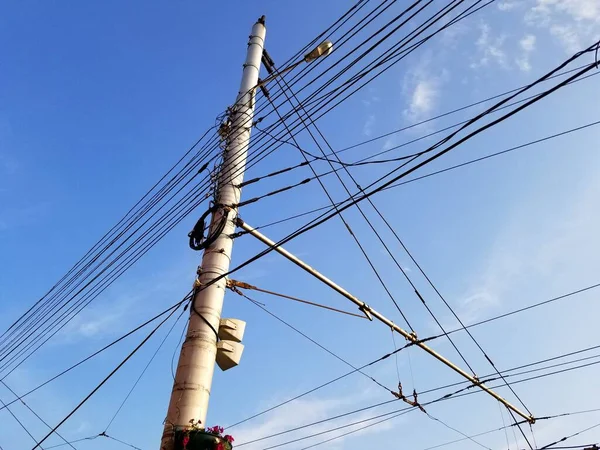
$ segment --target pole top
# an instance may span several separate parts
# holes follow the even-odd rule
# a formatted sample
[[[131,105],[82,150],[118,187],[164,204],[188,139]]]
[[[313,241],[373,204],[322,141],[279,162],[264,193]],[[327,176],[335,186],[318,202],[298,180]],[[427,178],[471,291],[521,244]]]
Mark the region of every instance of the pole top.
[[[266,19],[265,15],[262,15],[257,21],[257,23],[259,23],[263,25],[265,25],[265,21]]]

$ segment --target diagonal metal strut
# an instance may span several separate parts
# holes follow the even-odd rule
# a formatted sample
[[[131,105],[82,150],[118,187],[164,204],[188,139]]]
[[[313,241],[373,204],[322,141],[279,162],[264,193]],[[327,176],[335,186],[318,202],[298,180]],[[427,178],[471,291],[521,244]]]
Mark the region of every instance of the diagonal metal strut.
[[[484,384],[475,376],[468,373],[428,346],[423,342],[419,340],[416,334],[406,331],[359,299],[340,286],[280,246],[275,242],[268,238],[240,219],[239,217],[236,224],[249,234],[253,236],[277,252],[351,301],[371,320],[375,318],[403,336],[406,339],[422,349],[449,367],[463,377],[493,397],[514,412],[532,424],[536,421],[534,417],[525,413]]]

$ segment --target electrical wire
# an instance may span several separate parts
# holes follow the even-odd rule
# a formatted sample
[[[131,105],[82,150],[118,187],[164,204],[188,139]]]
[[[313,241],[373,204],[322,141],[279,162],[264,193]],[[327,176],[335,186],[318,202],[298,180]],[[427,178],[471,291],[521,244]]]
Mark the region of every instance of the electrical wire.
[[[149,319],[113,341],[74,364],[34,388],[19,396],[14,400],[8,403],[7,402],[7,407],[40,389],[55,380],[59,378],[105,351],[133,334],[166,314],[175,310],[191,298],[191,292],[182,300]],[[3,406],[0,410],[5,408]]]
[[[361,215],[398,268],[411,285],[415,292],[439,327],[445,333],[444,328],[427,305],[404,269],[395,257],[393,253],[387,245],[380,234],[368,218],[362,208],[357,203],[356,207]],[[306,118],[314,128],[340,164],[342,163],[337,154],[333,149],[333,147],[325,137],[311,116],[301,104],[296,96],[288,86],[288,90],[298,103],[298,108],[304,111]],[[375,269],[373,269],[388,295],[400,313],[404,316],[397,302]],[[446,336],[451,344],[463,361],[474,374],[474,371],[454,342],[447,334]],[[349,171],[347,165],[343,165],[342,168],[359,190],[363,191],[359,184]],[[371,199],[366,199],[370,205],[384,221],[389,228],[391,228],[388,222],[372,201]],[[336,177],[341,184],[348,195],[352,194],[338,173],[336,171]],[[324,156],[325,153],[312,133],[306,124],[304,125]],[[334,170],[333,166],[330,161],[330,169]],[[410,328],[414,333],[414,328]],[[293,105],[290,98],[289,101]]]
[[[249,421],[312,393],[355,373],[358,370],[353,370],[344,374],[280,403],[226,427],[228,429]],[[527,364],[514,367],[503,371],[507,373],[567,357],[583,353],[600,348],[600,344],[589,347]],[[409,343],[402,347],[398,348],[394,352],[388,353],[359,367],[359,369],[363,369],[381,362],[402,350],[408,348],[414,344]],[[462,385],[468,382],[457,382],[440,387],[422,391],[419,395],[426,394],[439,390]],[[558,365],[560,366],[590,359],[591,358],[583,358],[581,359]],[[570,369],[574,370],[588,366],[597,363],[593,363]],[[506,317],[507,313],[496,317],[500,318]],[[539,302],[538,307],[548,302]],[[573,292],[583,292],[586,288]],[[530,370],[519,374],[531,373]],[[543,369],[553,368],[558,366],[551,366]],[[492,375],[485,375],[484,379]],[[555,298],[566,298],[564,296]],[[397,401],[395,399],[390,402]],[[427,341],[427,338],[422,341]],[[387,404],[388,402],[382,403]]]
[[[182,310],[178,317],[175,320],[172,326],[167,332],[155,351],[151,356],[147,363],[136,380],[115,412],[104,429],[104,433],[107,433],[110,427],[126,403],[144,375],[149,367],[150,366],[177,324],[181,318],[187,310],[187,308]]]
[[[595,121],[538,139],[515,146],[477,158],[473,159],[419,176],[408,180],[399,182],[387,187],[384,191],[395,188],[441,174],[476,163],[499,156],[503,155],[540,143],[566,135],[578,131],[599,125],[600,121]],[[320,207],[271,222],[254,227],[257,230],[274,226],[328,209],[330,207],[325,205]],[[323,176],[329,173],[326,172],[318,176]],[[242,230],[241,234],[246,234]]]
[[[367,374],[359,367],[355,366],[343,358],[321,344],[300,330],[270,311],[259,303],[239,290],[238,294],[249,300],[253,304],[283,324],[332,356],[353,369],[354,372],[358,372],[377,385],[382,388],[387,392],[393,392],[392,390],[377,380],[372,376]]]
[[[0,402],[2,405],[8,412],[18,424],[26,433],[36,444],[36,446],[40,446],[40,442],[33,436],[29,430],[22,422],[14,413],[5,403],[4,401],[0,399]],[[41,446],[40,449],[44,450]]]
[[[74,409],[70,412],[47,434],[31,449],[34,450],[37,448],[49,437],[74,414],[121,368],[158,330],[175,312],[177,309],[173,309],[140,343],[92,390]]]
[[[26,403],[20,398],[20,403],[26,408],[41,422],[50,429],[52,429],[52,427],[37,413]],[[75,450],[78,450],[74,446],[65,439],[61,434],[56,431],[56,435],[64,441],[66,445],[68,445]],[[0,381],[0,383],[14,395],[14,396],[18,398],[18,396],[13,389],[8,386],[4,381]],[[7,405],[2,401],[3,408],[5,408],[10,411]]]

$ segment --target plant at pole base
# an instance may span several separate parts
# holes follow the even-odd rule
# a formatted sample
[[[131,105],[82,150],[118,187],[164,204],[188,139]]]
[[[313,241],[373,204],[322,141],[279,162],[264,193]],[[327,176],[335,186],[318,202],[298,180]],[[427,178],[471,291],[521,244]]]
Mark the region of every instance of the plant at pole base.
[[[192,419],[189,427],[181,428],[175,431],[175,450],[232,450],[234,439],[231,435],[223,435],[223,427],[218,426],[209,427],[204,429],[199,421]]]
[[[232,450],[232,443],[234,442],[234,438],[230,435],[222,435],[223,431],[224,431],[223,427],[218,426],[206,428],[205,432],[221,438],[224,442],[219,443],[216,448],[216,450]]]

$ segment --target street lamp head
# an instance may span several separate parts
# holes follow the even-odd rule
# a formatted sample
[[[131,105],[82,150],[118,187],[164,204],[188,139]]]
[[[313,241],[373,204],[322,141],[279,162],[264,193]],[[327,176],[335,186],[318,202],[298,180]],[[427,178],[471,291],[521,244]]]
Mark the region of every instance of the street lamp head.
[[[304,61],[308,63],[312,62],[320,57],[329,55],[333,48],[333,43],[327,39],[320,44],[310,52],[304,56]]]

